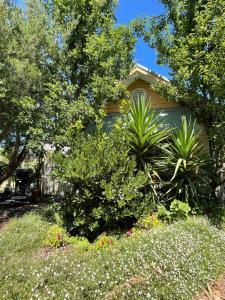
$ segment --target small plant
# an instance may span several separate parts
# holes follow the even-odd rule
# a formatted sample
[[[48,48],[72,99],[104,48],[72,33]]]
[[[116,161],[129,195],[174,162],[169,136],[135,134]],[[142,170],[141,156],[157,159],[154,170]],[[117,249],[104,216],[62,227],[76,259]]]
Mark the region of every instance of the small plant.
[[[185,203],[181,201],[175,199],[171,204],[170,206],[171,218],[174,220],[183,219],[187,219],[189,212],[190,214],[191,209],[188,203]]]
[[[67,239],[68,241],[68,237],[65,230],[57,225],[56,224],[52,226],[48,229],[46,240],[45,238],[44,242],[44,246],[49,246],[54,248],[58,248],[64,246],[66,241]]]
[[[99,236],[96,240],[94,244],[94,248],[97,250],[99,250],[103,248],[106,248],[113,245],[114,244],[116,240],[115,237],[111,236],[107,236],[106,234],[103,234]]]
[[[158,218],[161,220],[168,222],[170,222],[171,218],[171,212],[168,210],[167,210],[165,206],[161,204],[162,205],[158,205],[157,210]]]
[[[90,244],[88,240],[84,237],[79,237],[75,236],[75,237],[72,236],[68,238],[66,242],[69,244],[71,244],[75,246],[76,250],[83,252],[88,251],[90,246]]]
[[[178,220],[184,220],[188,218],[188,214],[190,213],[191,209],[188,203],[183,202],[175,199],[175,200],[172,201],[170,205],[170,210],[167,210],[165,206],[161,205],[159,205],[157,210],[158,212],[158,217],[164,221],[171,222]]]
[[[163,227],[164,225],[159,219],[157,213],[154,213],[150,214],[140,219],[137,224],[140,228],[147,229],[149,229],[159,227]]]

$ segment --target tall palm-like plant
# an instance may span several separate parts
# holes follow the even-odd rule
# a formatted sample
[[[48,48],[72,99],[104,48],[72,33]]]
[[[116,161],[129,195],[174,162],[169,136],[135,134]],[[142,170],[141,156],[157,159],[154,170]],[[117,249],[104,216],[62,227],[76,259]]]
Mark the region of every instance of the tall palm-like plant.
[[[169,146],[166,150],[168,161],[168,165],[173,168],[174,171],[172,176],[171,181],[172,186],[168,192],[168,193],[172,193],[173,197],[188,202],[192,199],[196,201],[198,197],[197,193],[196,186],[200,179],[198,175],[199,168],[204,164],[204,153],[203,148],[199,141],[199,131],[196,130],[196,121],[192,122],[191,119],[188,123],[186,117],[182,117],[182,124],[181,128],[176,130],[172,137],[172,140]]]
[[[168,137],[170,130],[164,128],[163,124],[156,115],[155,111],[150,109],[150,107],[144,98],[138,101],[133,101],[130,110],[130,115],[128,123],[128,133],[129,139],[130,151],[136,158],[138,169],[144,170],[150,179],[151,183],[153,183],[152,173],[153,175],[158,176],[153,167],[155,159],[162,147],[164,147],[161,142],[165,140]],[[154,192],[156,194],[155,189]]]

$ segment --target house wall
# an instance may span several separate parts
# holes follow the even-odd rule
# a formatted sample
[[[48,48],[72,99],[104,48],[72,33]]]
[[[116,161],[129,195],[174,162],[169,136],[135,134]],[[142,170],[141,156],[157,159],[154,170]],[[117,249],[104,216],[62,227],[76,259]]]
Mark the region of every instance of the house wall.
[[[154,91],[149,83],[141,79],[138,79],[128,86],[128,90],[131,94],[134,90],[139,89],[144,89],[147,96],[147,99],[149,99],[150,103],[152,109],[172,109],[181,108],[183,107],[179,104],[175,102],[171,102],[165,99],[158,93]],[[205,130],[203,125],[199,124],[200,134],[200,140],[203,145],[207,153],[209,150],[208,142],[208,138]],[[120,103],[118,100],[118,102],[114,104],[114,103],[107,104],[106,108],[108,114],[113,113],[118,113],[120,110]]]
[[[173,108],[180,107],[180,104],[179,104],[175,102],[170,102],[165,99],[156,92],[151,88],[150,84],[141,79],[138,79],[128,87],[128,91],[131,93],[136,89],[142,88],[143,89],[144,89],[147,95],[147,99],[149,99],[151,104],[151,108],[153,109],[162,108]],[[107,113],[119,112],[120,110],[119,105],[120,105],[119,101],[116,103],[111,103],[107,105]]]

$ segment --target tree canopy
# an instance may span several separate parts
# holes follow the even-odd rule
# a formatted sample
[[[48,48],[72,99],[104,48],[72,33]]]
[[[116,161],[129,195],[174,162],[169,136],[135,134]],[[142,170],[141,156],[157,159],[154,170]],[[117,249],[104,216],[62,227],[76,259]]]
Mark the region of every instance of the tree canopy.
[[[0,177],[0,183],[7,179],[22,162],[30,150],[40,146],[43,133],[43,123],[45,119],[42,109],[42,104],[43,98],[46,92],[46,84],[54,78],[54,63],[53,58],[58,46],[54,40],[50,24],[48,22],[48,18],[43,6],[40,2],[27,0],[27,5],[26,12],[21,10],[9,1],[1,1],[0,6],[0,110],[0,144],[8,163],[3,167],[4,171]]]
[[[3,152],[8,161],[5,165],[3,174],[0,178],[0,184],[8,178],[30,152],[41,151],[46,142],[62,148],[70,144],[69,136],[76,136],[77,129],[83,129],[95,114],[95,110],[105,103],[123,98],[126,94],[126,90],[122,81],[128,74],[133,62],[133,52],[135,44],[135,37],[131,29],[125,26],[116,26],[115,11],[117,1],[81,0],[66,1],[54,0],[28,0],[24,10],[9,1],[2,1],[0,9],[0,66],[1,70],[0,79],[0,141]]]

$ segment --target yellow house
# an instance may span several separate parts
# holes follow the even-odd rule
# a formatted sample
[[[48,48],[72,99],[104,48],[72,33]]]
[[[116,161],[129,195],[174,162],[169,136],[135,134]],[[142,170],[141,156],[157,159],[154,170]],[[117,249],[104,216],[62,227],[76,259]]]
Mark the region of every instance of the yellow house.
[[[149,70],[145,67],[139,64],[137,64],[131,71],[129,76],[125,82],[128,90],[131,94],[131,96],[137,100],[142,97],[146,98],[151,100],[151,109],[166,108],[176,108],[181,106],[175,102],[170,102],[166,100],[161,96],[153,90],[151,86],[155,84],[156,82],[161,81],[166,84],[169,80],[162,76],[156,74]],[[107,104],[107,112],[112,113],[119,112],[119,102],[115,104]]]
[[[152,86],[157,82],[162,82],[166,84],[170,81],[167,78],[155,73],[143,66],[137,63],[132,69],[129,76],[125,82],[127,88],[130,93],[132,98],[137,101],[142,98],[149,100],[151,109],[155,110],[156,114],[162,121],[166,127],[180,128],[182,120],[182,116],[186,116],[188,120],[191,118],[191,112],[189,108],[183,106],[176,102],[171,102],[165,99],[158,93],[153,90]],[[119,101],[115,103],[107,104],[107,115],[106,119],[107,127],[111,127],[115,120],[118,116],[120,111],[120,105]],[[207,137],[203,126],[199,123],[195,126],[197,126],[201,133],[201,138],[203,142],[207,145]],[[194,119],[192,116],[192,120]]]

